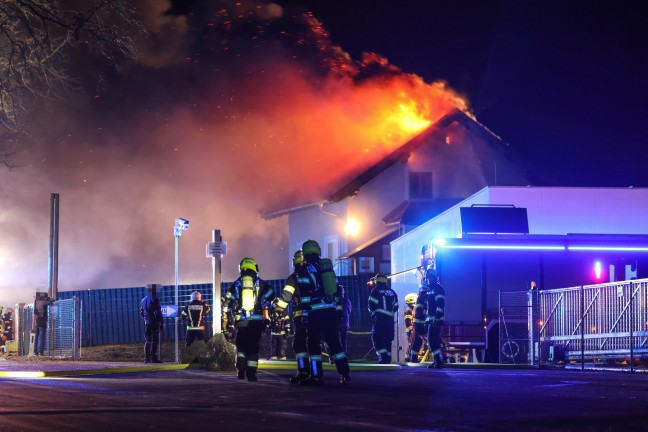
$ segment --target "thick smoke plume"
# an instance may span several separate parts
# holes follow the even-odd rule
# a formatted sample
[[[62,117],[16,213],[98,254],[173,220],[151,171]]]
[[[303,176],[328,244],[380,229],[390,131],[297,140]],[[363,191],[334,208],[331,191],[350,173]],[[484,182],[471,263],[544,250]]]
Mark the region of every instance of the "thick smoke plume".
[[[142,1],[143,19],[150,32],[141,42],[140,62],[111,71],[92,59],[80,56],[74,67],[84,86],[55,109],[34,109],[31,127],[33,139],[23,141],[17,170],[0,172],[0,305],[32,300],[34,293],[47,285],[50,192],[61,194],[59,269],[59,290],[139,286],[149,283],[174,284],[174,252],[173,221],[178,216],[192,221],[180,240],[180,284],[211,282],[211,263],[205,256],[205,244],[211,240],[211,229],[220,229],[229,249],[223,261],[223,281],[235,279],[239,260],[248,255],[256,258],[265,279],[284,278],[288,272],[285,218],[265,222],[258,213],[316,201],[335,190],[346,178],[375,162],[452,109],[465,109],[465,102],[442,83],[425,83],[420,77],[404,73],[374,53],[354,61],[340,48],[332,45],[324,28],[310,13],[265,2],[196,2],[193,8],[178,9],[163,3]]]

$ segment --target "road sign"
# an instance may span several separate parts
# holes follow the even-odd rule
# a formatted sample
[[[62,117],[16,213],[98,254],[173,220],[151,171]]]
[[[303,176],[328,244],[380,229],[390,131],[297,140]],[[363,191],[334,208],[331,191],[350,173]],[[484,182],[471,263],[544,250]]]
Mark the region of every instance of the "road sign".
[[[206,248],[206,257],[209,258],[221,256],[219,257],[223,257],[226,253],[226,242],[211,242],[207,243]]]
[[[179,306],[175,305],[161,305],[162,313],[163,317],[167,318],[171,318],[178,317]]]

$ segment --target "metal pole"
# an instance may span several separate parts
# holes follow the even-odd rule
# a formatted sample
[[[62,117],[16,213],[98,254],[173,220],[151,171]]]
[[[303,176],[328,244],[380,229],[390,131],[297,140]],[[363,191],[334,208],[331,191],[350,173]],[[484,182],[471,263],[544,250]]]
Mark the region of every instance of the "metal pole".
[[[630,319],[630,368],[631,373],[634,372],[634,367],[633,363],[634,357],[634,336],[633,338],[634,330],[634,294],[633,285],[630,281],[629,285],[630,301],[629,309]]]
[[[581,306],[580,310],[581,320],[581,370],[585,370],[585,288],[582,284],[581,287],[580,293],[581,299]]]
[[[222,279],[221,270],[222,270],[221,263],[221,255],[217,253],[212,255],[213,279],[212,307],[213,313],[212,332],[214,336],[222,332],[222,310],[221,299],[222,295],[221,290],[221,277]],[[213,230],[212,235],[212,242],[222,242],[222,238],[219,230]]]
[[[58,294],[58,254],[59,232],[59,194],[51,193],[50,234],[48,267],[48,294],[50,298],[57,300]]]
[[[174,295],[175,305],[177,306],[179,305],[178,296],[178,240],[179,236],[175,235],[175,286]],[[179,364],[179,345],[178,340],[179,336],[178,321],[177,315],[174,319],[175,335],[175,362]]]

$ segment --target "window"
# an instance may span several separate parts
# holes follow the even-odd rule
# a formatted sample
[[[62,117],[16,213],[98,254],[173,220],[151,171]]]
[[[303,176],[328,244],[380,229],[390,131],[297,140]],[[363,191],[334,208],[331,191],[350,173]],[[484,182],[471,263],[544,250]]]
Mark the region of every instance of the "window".
[[[358,273],[373,273],[374,271],[374,258],[372,257],[359,257],[358,263],[359,263]]]
[[[433,199],[433,179],[432,172],[410,172],[409,177],[409,195],[410,199]]]

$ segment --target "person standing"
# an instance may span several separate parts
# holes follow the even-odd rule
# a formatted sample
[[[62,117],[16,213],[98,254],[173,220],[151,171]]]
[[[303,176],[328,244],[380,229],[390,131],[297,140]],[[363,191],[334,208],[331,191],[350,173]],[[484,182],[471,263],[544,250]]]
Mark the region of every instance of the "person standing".
[[[342,285],[338,285],[338,291],[335,298],[336,304],[336,309],[338,325],[337,328],[341,345],[343,351],[348,354],[347,347],[347,338],[350,325],[350,317],[352,309],[352,304],[350,299],[346,295],[345,289]]]
[[[160,301],[157,297],[157,290],[160,285],[156,284],[147,285],[148,295],[141,300],[140,315],[144,319],[145,327],[145,343],[144,347],[145,359],[145,363],[162,363],[158,356],[158,352],[160,341],[160,335],[162,331],[163,318]]]
[[[290,317],[285,310],[280,312],[274,307],[271,316],[270,333],[271,331],[271,359],[278,360],[286,360],[287,340],[290,329]]]
[[[306,319],[307,342],[310,364],[310,375],[299,383],[303,386],[323,385],[322,352],[322,341],[326,342],[339,375],[341,384],[350,381],[350,370],[347,357],[341,346],[337,329],[335,306],[333,297],[337,289],[335,277],[330,260],[324,260],[320,259],[321,251],[319,244],[313,240],[307,240],[302,246],[305,264],[298,269],[298,283],[302,298],[303,310],[308,311],[308,315],[304,312]]]
[[[48,297],[46,293],[37,293],[36,299],[34,304],[33,325],[35,329],[35,349],[34,351],[35,355],[40,356],[44,355],[44,348],[48,322],[48,307],[53,304],[52,299]]]
[[[443,368],[444,362],[441,344],[441,335],[440,337],[441,328],[444,322],[445,296],[445,291],[439,280],[437,272],[433,262],[426,270],[424,282],[427,288],[427,299],[426,308],[427,310],[425,324],[426,324],[428,345],[433,358],[433,363],[428,367],[438,369]]]
[[[425,281],[425,269],[427,268],[429,260],[429,245],[424,245],[421,250],[420,261],[421,265],[417,268],[418,272],[417,275],[420,281],[418,294],[416,300],[413,313],[413,326],[411,336],[412,343],[410,351],[409,362],[414,363],[419,363],[419,353],[424,343],[426,343],[427,333],[426,324],[427,302],[427,297],[428,293]]]
[[[377,355],[379,364],[387,364],[391,363],[391,358],[392,344],[394,337],[394,317],[399,308],[397,296],[389,285],[389,281],[386,275],[382,273],[378,273],[368,284],[373,287],[368,300],[368,308],[372,316],[373,325],[372,332],[372,342]]]
[[[307,343],[307,334],[305,326],[305,322],[308,317],[308,309],[304,309],[302,302],[302,294],[298,280],[298,272],[300,267],[304,265],[304,259],[302,249],[295,251],[292,261],[293,272],[287,279],[280,295],[275,300],[275,306],[277,311],[282,312],[287,309],[290,304],[292,307],[292,316],[294,327],[294,337],[292,346],[295,353],[297,365],[297,374],[289,379],[290,384],[298,384],[310,375],[310,370],[309,357]]]
[[[415,293],[410,293],[405,296],[406,307],[404,311],[404,321],[408,345],[406,353],[406,358],[409,359],[410,357],[412,344],[413,322],[413,317],[414,307],[416,302],[417,294]]]
[[[257,263],[253,258],[245,257],[239,264],[240,277],[231,284],[227,292],[223,312],[224,317],[228,316],[230,309],[234,315],[236,330],[235,344],[237,349],[237,356],[236,367],[238,372],[237,379],[246,379],[251,382],[257,381],[257,374],[260,344],[263,332],[269,320],[268,308],[274,298],[274,292],[271,286],[261,279],[258,274],[259,270]],[[227,322],[225,322],[225,328],[227,328]]]
[[[206,315],[212,310],[202,299],[202,294],[198,291],[191,292],[191,300],[189,304],[185,305],[181,315],[183,321],[187,323],[186,346],[190,346],[195,340],[206,340],[205,331],[205,324],[204,320]]]

